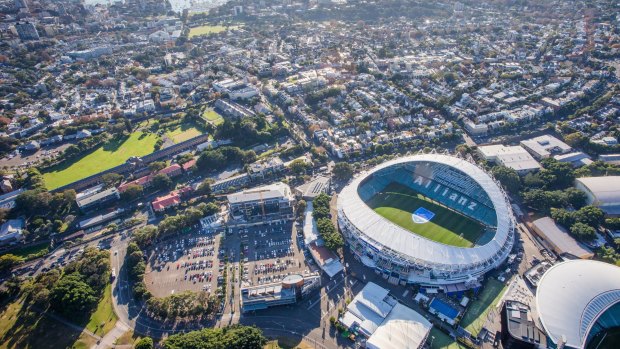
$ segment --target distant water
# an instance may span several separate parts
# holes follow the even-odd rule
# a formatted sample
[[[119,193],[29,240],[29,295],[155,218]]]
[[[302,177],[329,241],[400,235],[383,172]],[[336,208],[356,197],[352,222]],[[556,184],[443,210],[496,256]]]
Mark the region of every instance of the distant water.
[[[206,11],[211,8],[219,6],[229,1],[230,0],[170,0],[173,10],[179,12],[185,9],[190,9],[191,12],[201,12]],[[116,1],[108,0],[85,0],[86,5],[103,4],[110,4]]]

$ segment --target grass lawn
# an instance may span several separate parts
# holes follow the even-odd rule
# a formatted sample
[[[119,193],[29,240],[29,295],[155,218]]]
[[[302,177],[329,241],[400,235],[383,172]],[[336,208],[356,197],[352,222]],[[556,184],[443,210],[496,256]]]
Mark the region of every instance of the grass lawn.
[[[224,120],[222,116],[214,110],[211,108],[206,108],[203,112],[202,117],[211,123],[217,126],[218,125],[224,122]]]
[[[17,249],[7,252],[16,256],[26,259],[36,258],[38,256],[43,255],[47,253],[49,249],[49,242],[39,244],[30,246]]]
[[[124,334],[117,338],[115,345],[134,345],[134,344],[140,337],[135,335],[134,331],[133,330],[129,330],[124,333]]]
[[[431,349],[466,349],[465,346],[457,342],[449,336],[440,330],[435,327],[434,326],[431,330],[427,340],[427,343],[430,345],[432,342]]]
[[[51,190],[84,178],[102,171],[124,163],[130,156],[143,156],[153,152],[155,143],[159,137],[154,134],[149,134],[145,135],[140,130],[131,134],[128,138],[117,141],[111,141],[99,147],[92,152],[78,159],[67,162],[64,162],[49,169],[43,174],[47,188]]]
[[[379,214],[396,224],[414,233],[434,241],[458,247],[472,247],[484,231],[482,225],[471,219],[447,208],[439,205],[414,190],[400,184],[392,183],[381,192],[370,199],[367,204]],[[412,219],[412,213],[421,207],[431,211],[436,215],[428,223],[415,223]]]
[[[89,321],[86,326],[86,328],[97,335],[102,336],[113,328],[118,318],[114,312],[112,304],[111,293],[111,285],[108,284],[104,292],[103,296],[96,309],[91,315]]]
[[[464,316],[460,322],[460,326],[464,328],[476,337],[486,321],[487,315],[491,310],[499,301],[507,286],[503,283],[494,278],[488,278],[483,290],[476,300],[471,304]]]
[[[293,338],[279,337],[276,339],[268,342],[262,349],[311,349],[315,347],[306,342],[302,340],[301,342]]]
[[[183,123],[173,128],[168,130],[165,134],[175,143],[179,143],[185,141],[203,134],[204,133],[191,123]]]
[[[0,313],[0,348],[30,349],[51,348],[49,349],[62,348],[89,348],[93,343],[90,338],[80,338],[81,333],[71,328],[46,317],[37,312],[25,309],[19,301],[15,301],[5,306]]]
[[[240,27],[238,26],[230,26],[228,27],[220,25],[203,25],[205,26],[193,27],[195,28],[190,28],[189,37],[190,38],[197,36],[215,33],[219,33],[225,31],[229,29],[236,29]]]

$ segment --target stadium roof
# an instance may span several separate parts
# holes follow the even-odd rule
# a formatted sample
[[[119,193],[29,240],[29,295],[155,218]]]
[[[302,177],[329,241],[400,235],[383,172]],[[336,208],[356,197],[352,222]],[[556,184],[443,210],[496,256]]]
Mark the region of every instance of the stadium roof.
[[[465,160],[452,156],[436,154],[423,154],[404,157],[389,161],[359,175],[348,185],[341,192],[338,198],[338,207],[362,234],[362,238],[378,248],[386,247],[410,259],[418,260],[422,263],[437,265],[444,265],[450,268],[460,265],[466,266],[477,265],[493,259],[508,241],[512,227],[512,214],[504,195],[498,185],[491,176],[475,165]],[[466,174],[486,191],[497,214],[497,224],[495,236],[486,244],[469,248],[463,248],[439,243],[413,233],[395,224],[378,214],[364,202],[358,193],[358,187],[362,181],[372,173],[384,168],[406,162],[427,162],[445,164],[456,168]]]
[[[432,326],[428,320],[415,311],[399,303],[389,295],[389,291],[370,281],[347,306],[347,310],[340,321],[350,327],[357,323],[359,330],[368,335],[367,348],[382,349],[419,348],[424,342]]]
[[[601,177],[585,177],[576,179],[576,183],[578,188],[582,187],[593,196],[594,201],[592,204],[599,206],[608,214],[620,213],[620,176],[603,176]]]
[[[420,348],[430,332],[432,325],[429,321],[420,314],[413,310],[399,303],[398,302],[382,323],[368,340],[366,344],[367,348],[372,349],[399,349],[403,348],[408,349]]]
[[[612,306],[620,301],[620,268],[611,264],[590,260],[572,260],[552,266],[542,277],[537,288],[536,301],[541,322],[551,340],[556,344],[564,338],[568,347],[577,348],[584,348],[588,334],[599,317]]]

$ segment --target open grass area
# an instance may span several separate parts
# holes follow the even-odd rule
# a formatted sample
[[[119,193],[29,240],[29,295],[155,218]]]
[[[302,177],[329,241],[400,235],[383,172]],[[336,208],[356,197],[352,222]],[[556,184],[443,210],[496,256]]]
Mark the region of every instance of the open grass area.
[[[434,326],[431,330],[427,340],[427,342],[430,346],[431,349],[466,349],[465,346],[457,342],[449,336]]]
[[[370,199],[367,204],[379,214],[394,223],[414,233],[434,241],[449,245],[460,247],[472,247],[484,231],[483,226],[477,222],[467,217],[438,204],[410,188],[397,183],[392,183],[381,192]],[[421,207],[425,208],[435,214],[431,220],[425,223],[415,223],[412,218],[412,213]]]
[[[25,247],[9,251],[8,253],[12,254],[25,260],[36,258],[43,255],[47,253],[49,249],[49,243],[47,242],[42,243]]]
[[[185,141],[203,134],[203,132],[199,129],[192,123],[185,122],[167,131],[166,134],[174,143],[179,143]]]
[[[488,278],[483,290],[476,300],[471,304],[464,316],[460,322],[460,326],[464,328],[476,337],[486,321],[487,315],[491,310],[499,301],[507,286],[503,283],[494,278]]]
[[[224,122],[224,120],[222,116],[213,109],[211,108],[206,108],[203,112],[202,117],[208,121],[209,122],[217,126],[218,125]]]
[[[282,337],[278,337],[277,339],[269,341],[262,349],[311,349],[315,347],[304,341],[300,341],[293,338]]]
[[[0,348],[20,349],[63,348],[88,348],[93,344],[90,338],[81,338],[81,333],[72,328],[44,316],[38,312],[32,311],[23,307],[19,300],[5,306],[0,313]]]
[[[108,284],[98,305],[96,310],[91,315],[89,321],[86,326],[86,328],[97,335],[101,336],[113,329],[118,319],[113,309],[111,291],[111,285]]]
[[[197,36],[210,34],[223,32],[223,31],[235,29],[239,28],[239,26],[233,26],[211,25],[204,25],[198,27],[190,28],[189,37],[190,38]]]
[[[140,131],[135,131],[127,139],[113,140],[99,147],[92,152],[80,158],[64,162],[49,169],[43,174],[47,188],[51,190],[84,178],[102,171],[124,163],[129,158],[133,156],[143,156],[153,152],[155,143],[159,137],[154,134],[144,134]]]
[[[117,338],[115,345],[134,345],[134,344],[140,337],[135,334],[133,330],[129,330],[124,333],[124,334]]]

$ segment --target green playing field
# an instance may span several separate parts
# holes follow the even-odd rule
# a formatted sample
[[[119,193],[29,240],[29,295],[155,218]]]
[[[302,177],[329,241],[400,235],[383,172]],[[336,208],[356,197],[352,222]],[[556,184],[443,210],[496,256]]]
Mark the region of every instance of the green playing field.
[[[397,183],[391,183],[381,192],[372,197],[367,203],[376,212],[394,223],[414,233],[434,241],[459,247],[472,247],[484,232],[483,225],[457,212],[442,206],[417,192],[407,187]],[[421,207],[427,209],[435,214],[431,221],[424,223],[415,223],[412,218],[412,212]]]

